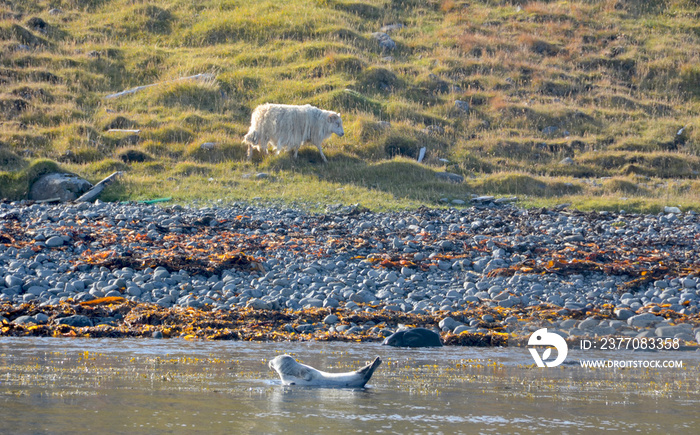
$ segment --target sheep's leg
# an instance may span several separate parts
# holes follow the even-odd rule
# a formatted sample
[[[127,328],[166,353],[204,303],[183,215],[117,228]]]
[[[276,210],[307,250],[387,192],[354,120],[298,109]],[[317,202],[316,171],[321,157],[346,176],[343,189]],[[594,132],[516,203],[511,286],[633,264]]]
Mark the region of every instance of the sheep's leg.
[[[259,136],[257,131],[253,130],[251,126],[251,130],[245,135],[243,142],[248,145],[247,156],[247,160],[252,160],[253,147],[257,147],[258,141]]]
[[[329,163],[328,162],[322,150],[321,145],[316,145],[324,162],[327,163]]]

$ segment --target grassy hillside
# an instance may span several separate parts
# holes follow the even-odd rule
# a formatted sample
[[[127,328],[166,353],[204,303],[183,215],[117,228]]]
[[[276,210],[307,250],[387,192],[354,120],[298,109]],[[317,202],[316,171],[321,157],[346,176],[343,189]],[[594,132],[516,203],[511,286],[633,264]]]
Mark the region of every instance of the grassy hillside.
[[[16,0],[0,4],[0,197],[22,199],[33,178],[58,166],[95,182],[116,170],[126,171],[121,183],[107,190],[107,199],[142,199],[171,196],[180,201],[239,200],[285,201],[317,209],[333,203],[360,203],[376,210],[445,204],[444,200],[467,199],[473,194],[517,195],[527,206],[570,202],[579,207],[655,211],[668,205],[700,209],[700,7],[695,0],[506,1],[326,0],[255,1],[251,0]],[[255,106],[267,102],[314,105],[342,113],[346,136],[330,138],[325,147],[330,163],[324,166],[314,147],[303,147],[297,162],[285,155],[246,161],[242,141]],[[385,26],[396,47],[383,49],[373,34]],[[453,185],[435,177],[441,170],[464,175],[465,182]],[[421,146],[428,149],[422,164],[415,161]],[[110,94],[142,86],[138,91],[108,98]]]

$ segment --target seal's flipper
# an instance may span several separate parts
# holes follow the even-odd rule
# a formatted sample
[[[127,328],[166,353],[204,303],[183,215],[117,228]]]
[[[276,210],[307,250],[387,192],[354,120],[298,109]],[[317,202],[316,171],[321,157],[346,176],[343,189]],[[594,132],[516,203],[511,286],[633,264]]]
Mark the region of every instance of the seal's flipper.
[[[374,372],[381,363],[382,361],[380,357],[376,357],[371,363],[369,363],[364,367],[358,370],[357,369],[357,373],[363,377],[365,383],[369,381],[372,376]]]

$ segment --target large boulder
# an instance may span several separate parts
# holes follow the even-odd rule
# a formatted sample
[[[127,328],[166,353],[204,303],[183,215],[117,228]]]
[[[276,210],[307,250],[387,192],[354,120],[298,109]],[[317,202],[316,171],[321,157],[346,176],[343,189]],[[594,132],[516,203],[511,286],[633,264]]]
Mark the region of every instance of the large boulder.
[[[60,325],[63,324],[68,325],[74,327],[92,327],[93,323],[91,319],[86,316],[82,315],[74,315],[66,317],[56,319],[55,323]]]
[[[461,183],[464,181],[464,177],[460,175],[452,173],[446,172],[439,172],[435,174],[437,178],[443,181],[445,181],[455,183]]]
[[[440,335],[433,331],[423,328],[412,328],[398,331],[385,339],[382,344],[397,347],[437,347],[442,346]]]
[[[388,34],[383,32],[375,32],[371,34],[373,38],[378,41],[380,48],[385,51],[391,51],[396,48],[396,44]]]
[[[92,188],[93,186],[90,182],[73,174],[61,173],[53,173],[42,176],[32,184],[29,194],[29,200],[41,200],[58,199],[61,201],[72,201],[76,199]]]

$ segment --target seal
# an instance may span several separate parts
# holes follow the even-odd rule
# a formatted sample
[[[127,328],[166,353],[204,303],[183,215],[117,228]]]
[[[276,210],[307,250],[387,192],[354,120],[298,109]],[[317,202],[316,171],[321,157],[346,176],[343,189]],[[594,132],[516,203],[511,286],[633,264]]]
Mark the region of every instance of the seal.
[[[278,373],[284,385],[314,386],[323,387],[346,388],[363,388],[370,379],[377,368],[382,362],[380,357],[376,357],[373,361],[360,369],[352,372],[338,373],[328,373],[297,362],[294,358],[288,355],[280,355],[269,361],[268,366]]]
[[[397,347],[438,347],[442,346],[440,335],[426,328],[411,328],[407,329],[399,330],[385,339],[382,344]]]

